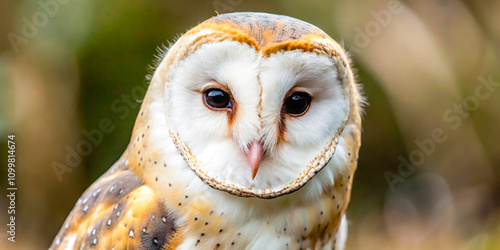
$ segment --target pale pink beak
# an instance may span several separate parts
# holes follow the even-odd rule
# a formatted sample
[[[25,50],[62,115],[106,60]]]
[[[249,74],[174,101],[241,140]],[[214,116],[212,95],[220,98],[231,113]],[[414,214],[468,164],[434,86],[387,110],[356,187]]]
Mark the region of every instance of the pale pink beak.
[[[249,161],[251,167],[252,179],[252,181],[255,177],[257,173],[263,157],[263,147],[261,143],[256,141],[252,141],[249,146],[248,151],[246,151],[246,155]]]

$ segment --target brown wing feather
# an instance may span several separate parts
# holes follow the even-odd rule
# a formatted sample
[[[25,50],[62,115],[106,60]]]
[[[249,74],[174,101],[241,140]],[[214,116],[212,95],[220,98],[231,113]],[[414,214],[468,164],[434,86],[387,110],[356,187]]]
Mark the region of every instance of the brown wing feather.
[[[172,248],[171,244],[178,244],[179,240],[176,236],[176,228],[174,218],[157,198],[152,190],[146,185],[124,164],[125,160],[119,160],[116,164],[87,189],[78,201],[49,249],[85,249],[89,248],[104,249],[163,249]]]

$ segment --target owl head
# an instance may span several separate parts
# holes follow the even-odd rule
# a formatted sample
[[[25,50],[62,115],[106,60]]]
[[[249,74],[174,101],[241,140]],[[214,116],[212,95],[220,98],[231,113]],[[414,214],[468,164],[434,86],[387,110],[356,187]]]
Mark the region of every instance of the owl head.
[[[297,190],[310,182],[315,182],[317,189],[332,184],[335,174],[343,171],[349,160],[357,154],[359,146],[360,108],[361,98],[346,54],[340,45],[318,28],[300,20],[284,16],[260,13],[233,13],[216,16],[191,29],[177,40],[160,60],[153,77],[132,137],[132,142],[142,140],[144,130],[150,130],[147,147],[157,147],[158,153],[168,158],[183,157],[173,167],[191,171],[207,186],[239,196],[267,198],[274,198]],[[174,144],[177,152],[162,151],[163,142]],[[134,158],[141,164],[142,157],[133,149]]]

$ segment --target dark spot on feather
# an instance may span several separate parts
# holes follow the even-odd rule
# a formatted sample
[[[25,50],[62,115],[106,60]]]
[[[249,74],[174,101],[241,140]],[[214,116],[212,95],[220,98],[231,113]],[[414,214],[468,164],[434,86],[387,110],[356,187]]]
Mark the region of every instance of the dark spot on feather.
[[[148,217],[148,220],[143,222],[147,226],[147,230],[143,232],[140,236],[141,243],[143,247],[139,247],[139,249],[152,249],[157,250],[164,249],[164,246],[167,245],[171,238],[176,232],[176,228],[174,224],[174,221],[171,217],[164,215],[166,209],[162,204],[158,203],[158,204],[154,209],[152,216]],[[155,220],[157,217],[162,219]]]

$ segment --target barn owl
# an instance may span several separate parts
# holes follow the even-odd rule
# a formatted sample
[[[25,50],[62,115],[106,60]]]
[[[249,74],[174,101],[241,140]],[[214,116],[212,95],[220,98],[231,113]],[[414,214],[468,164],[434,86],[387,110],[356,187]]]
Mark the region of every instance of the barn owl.
[[[360,145],[361,111],[362,98],[348,58],[342,47],[320,29],[308,23],[286,16],[258,13],[231,13],[213,17],[189,30],[176,41],[159,61],[138,115],[128,147],[118,161],[81,196],[52,243],[51,249],[95,248],[101,249],[343,249],[347,235],[346,212]]]

